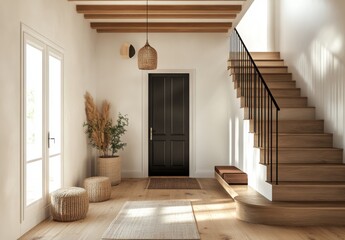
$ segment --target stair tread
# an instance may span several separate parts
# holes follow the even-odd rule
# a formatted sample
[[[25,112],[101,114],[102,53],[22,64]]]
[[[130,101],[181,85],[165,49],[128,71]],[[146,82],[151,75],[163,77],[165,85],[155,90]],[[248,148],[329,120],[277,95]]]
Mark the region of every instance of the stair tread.
[[[279,147],[279,150],[283,150],[296,151],[307,150],[320,151],[331,150],[335,151],[344,150],[340,148],[333,148],[335,147],[329,148],[326,147],[322,148],[318,148],[302,147],[298,148],[290,147],[292,148],[288,147],[290,148],[284,147]],[[272,149],[274,150],[277,148],[273,147]],[[263,148],[259,148],[263,150],[265,149]]]
[[[279,187],[280,185],[287,186],[307,186],[341,186],[345,187],[345,183],[344,181],[334,182],[316,181],[311,182],[305,181],[299,181],[295,182],[291,181],[292,182],[279,181],[279,185],[272,184],[275,187]],[[268,183],[271,184],[269,181]]]
[[[292,107],[286,106],[288,107],[280,107],[280,109],[297,109],[304,108],[311,109],[315,109],[315,107],[311,106],[304,106],[298,107],[300,106],[296,107]],[[246,108],[250,108],[248,107],[243,107]],[[260,108],[258,107],[257,107],[258,109]]]
[[[275,97],[275,99],[279,98],[288,99],[292,99],[299,98],[308,99],[308,97],[302,96],[277,96],[279,97]],[[244,96],[240,96],[243,98],[244,98]],[[254,98],[253,96],[252,98]],[[264,98],[263,96],[262,98]]]
[[[345,208],[345,202],[340,201],[334,202],[309,202],[305,201],[287,202],[281,201],[277,202],[271,201],[267,199],[263,196],[247,185],[234,185],[228,184],[224,185],[221,183],[222,186],[226,188],[226,190],[230,189],[230,191],[227,191],[232,198],[236,201],[239,201],[246,204],[255,206],[272,207],[294,207],[300,208],[298,207],[307,208],[324,207],[326,208],[331,207],[329,208],[338,207]],[[217,177],[216,177],[219,182],[224,181]]]
[[[293,120],[278,120],[278,122],[324,122],[324,120],[318,120],[320,119],[312,120],[295,120],[291,119]]]
[[[335,208],[340,208],[345,209],[345,202],[314,202],[306,201],[286,202],[282,201],[276,202],[272,202],[268,200],[264,199],[258,201],[258,199],[251,196],[237,196],[236,198],[235,196],[235,201],[240,201],[246,204],[249,204],[255,206],[262,206],[272,208],[280,208],[278,207],[284,208],[288,207],[293,208],[319,208],[317,207],[324,208],[332,209]]]
[[[274,98],[282,98],[286,99],[284,98],[288,99],[295,98],[299,98],[308,99],[308,97],[300,96],[280,96],[282,97],[279,96]]]
[[[284,120],[278,120],[278,122],[283,124],[284,123],[309,123],[320,122],[324,122],[324,120],[310,120],[306,119],[296,120],[291,119],[293,120],[288,120],[282,119]],[[250,121],[254,121],[252,118]],[[266,122],[264,121],[262,121],[262,122]],[[296,108],[298,108],[297,106]],[[267,119],[266,121],[267,122]]]
[[[280,52],[278,51],[250,51],[250,54],[280,54]]]
[[[281,59],[274,59],[276,58],[271,59],[261,58],[257,58],[253,59],[255,61],[253,62],[258,61],[284,61],[284,59],[279,58]]]
[[[286,68],[287,70],[288,66],[286,65],[279,65],[281,66],[277,65],[269,66],[270,65],[266,66],[268,65],[264,66],[256,66],[259,68]]]
[[[299,90],[302,88],[273,88],[275,89],[270,89],[274,91],[275,90],[289,90],[287,91],[295,90]]]
[[[282,125],[287,124],[311,124],[318,123],[323,124],[324,122],[324,120],[317,120],[309,119],[293,120],[295,119],[288,120],[284,119],[280,119],[279,118],[278,123]],[[258,122],[268,122],[268,120],[264,121],[265,120],[261,121]],[[254,121],[252,118],[250,121],[254,122]],[[298,108],[297,106],[296,108]]]
[[[239,201],[243,203],[248,204],[255,206],[259,206],[273,208],[277,208],[281,207],[284,208],[288,207],[297,208],[313,208],[317,207],[328,208],[345,208],[345,202],[313,202],[305,201],[287,202],[281,201],[277,202],[273,202],[268,200],[259,194],[251,193],[245,193],[243,194],[239,193],[239,195],[235,197],[234,198],[235,201]],[[236,188],[236,186],[231,185],[231,188]]]
[[[265,78],[265,82],[274,83],[289,82],[287,83],[296,82],[295,80],[283,80],[285,79],[280,80],[276,80],[268,79],[266,80]],[[268,73],[264,73],[262,74],[266,74]],[[236,80],[238,80],[237,78]]]
[[[259,68],[287,68],[289,67],[285,65],[281,66],[273,65],[271,66],[256,66]],[[232,66],[232,68],[254,68],[254,66],[248,66],[250,67],[246,66]],[[230,60],[229,62],[231,62]]]
[[[290,82],[288,83],[295,82],[297,81],[293,80],[271,80],[267,79],[267,80],[264,81],[266,82],[275,83],[286,82]]]
[[[340,168],[345,167],[345,164],[341,163],[331,163],[333,164],[327,163],[279,163],[279,166],[290,167],[311,167],[309,166],[318,167],[333,167]],[[275,163],[272,164],[275,165]]]
[[[252,60],[254,60],[254,62],[257,61],[282,61],[283,63],[284,59],[280,58],[274,58],[270,59],[266,58],[256,58]],[[235,59],[228,59],[228,61],[247,61],[249,60]]]
[[[291,75],[293,74],[288,72],[286,73],[282,72],[284,73],[261,73],[261,75]],[[236,75],[254,75],[258,73],[256,73],[236,73]]]
[[[304,133],[297,133],[299,132],[295,133],[296,132],[288,133],[284,133],[278,132],[278,135],[283,136],[289,136],[293,135],[298,136],[304,136],[306,135],[310,136],[308,135],[317,136],[325,136],[334,135],[331,133],[308,133],[310,132]],[[255,133],[256,136],[259,133]]]

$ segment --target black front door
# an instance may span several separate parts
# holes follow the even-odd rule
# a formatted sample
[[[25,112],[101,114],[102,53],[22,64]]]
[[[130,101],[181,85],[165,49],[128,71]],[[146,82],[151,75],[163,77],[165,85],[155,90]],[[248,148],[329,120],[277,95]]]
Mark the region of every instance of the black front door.
[[[189,74],[149,74],[149,176],[189,176]]]

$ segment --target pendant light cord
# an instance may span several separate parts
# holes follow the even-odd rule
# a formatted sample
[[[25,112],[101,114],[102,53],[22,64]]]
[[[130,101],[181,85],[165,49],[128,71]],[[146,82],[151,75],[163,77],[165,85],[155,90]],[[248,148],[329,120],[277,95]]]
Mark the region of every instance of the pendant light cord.
[[[147,41],[146,42],[148,43],[148,0],[146,0],[146,39]]]

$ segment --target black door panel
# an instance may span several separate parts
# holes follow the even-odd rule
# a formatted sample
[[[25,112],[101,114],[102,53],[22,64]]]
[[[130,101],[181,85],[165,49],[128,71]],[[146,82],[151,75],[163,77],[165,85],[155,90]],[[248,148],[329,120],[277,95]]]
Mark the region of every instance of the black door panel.
[[[176,176],[189,176],[189,74],[149,74],[149,161],[149,176],[156,176],[172,175]]]

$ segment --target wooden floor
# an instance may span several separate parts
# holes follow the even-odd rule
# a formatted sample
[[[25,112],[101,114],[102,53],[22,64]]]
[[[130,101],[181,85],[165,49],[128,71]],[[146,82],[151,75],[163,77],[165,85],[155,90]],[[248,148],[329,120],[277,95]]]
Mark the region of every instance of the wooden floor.
[[[25,235],[19,239],[21,240],[93,240],[100,239],[103,233],[115,217],[120,210],[125,201],[132,200],[153,200],[176,199],[184,199],[192,201],[196,219],[201,239],[206,240],[290,240],[345,240],[345,227],[281,227],[252,224],[237,220],[235,216],[235,203],[215,179],[198,179],[202,188],[201,190],[151,190],[145,189],[148,183],[148,179],[125,179],[120,185],[113,187],[112,195],[112,199],[108,201],[100,203],[91,203],[88,214],[86,219],[79,221],[68,223],[62,223],[49,220],[43,222]]]

